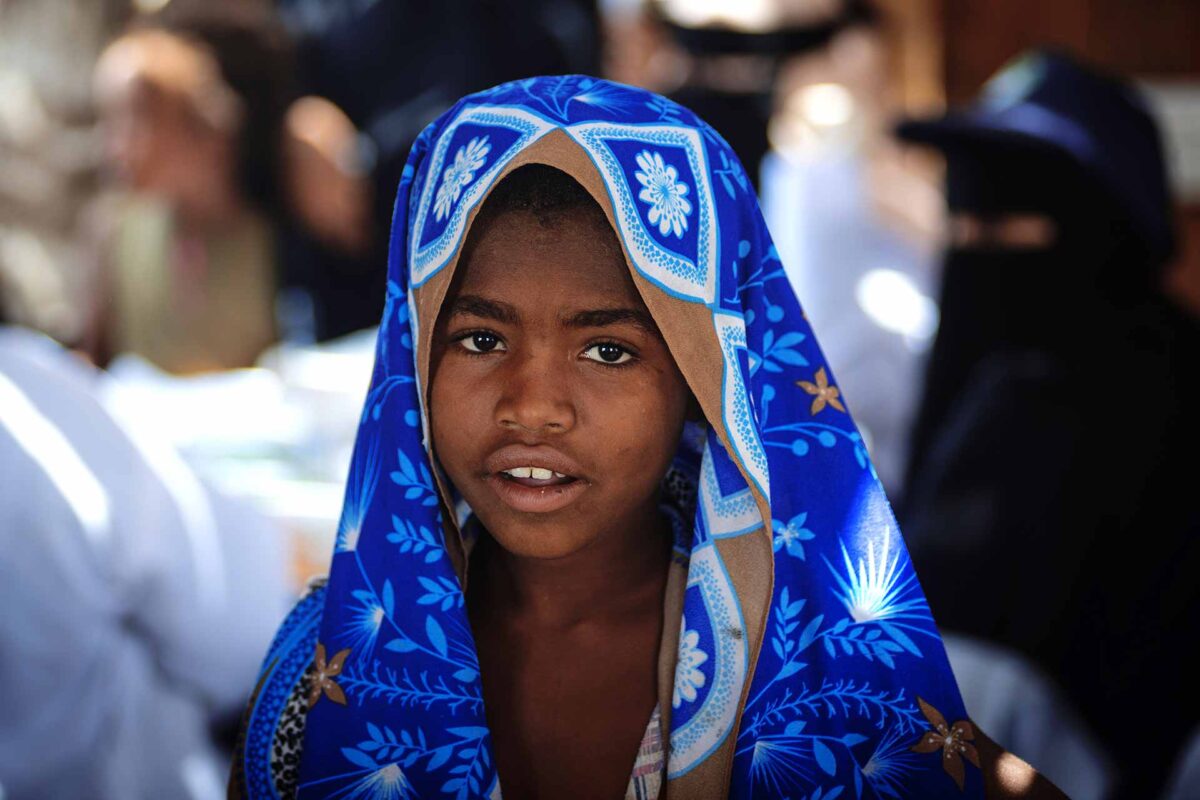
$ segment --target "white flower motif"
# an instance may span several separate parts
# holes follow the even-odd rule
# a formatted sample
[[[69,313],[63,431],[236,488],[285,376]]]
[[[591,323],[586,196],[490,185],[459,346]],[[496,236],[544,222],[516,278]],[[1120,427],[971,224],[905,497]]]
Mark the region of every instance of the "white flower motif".
[[[340,526],[336,542],[336,550],[339,552],[351,552],[356,549],[361,532],[361,523],[357,523],[346,518]]]
[[[673,708],[679,708],[683,701],[694,702],[697,697],[697,689],[705,685],[705,675],[697,668],[708,660],[708,655],[698,648],[699,634],[696,630],[688,630],[684,617],[678,648],[678,654],[672,703]]]
[[[346,788],[354,790],[346,797],[364,800],[402,800],[411,796],[411,785],[398,763],[392,763],[380,766]]]
[[[371,504],[379,474],[379,450],[377,441],[371,440],[366,451],[365,459],[356,459],[352,465],[346,501],[336,537],[336,552],[351,552],[356,550],[367,510]]]
[[[852,562],[844,542],[841,547],[846,571],[845,579],[827,560],[826,562],[840,589],[834,591],[856,623],[861,623],[901,618],[915,618],[925,616],[925,606],[915,575],[907,561],[902,561],[903,549],[899,548],[890,559],[890,529],[886,529],[877,553],[871,542],[865,543],[866,558],[858,557],[857,568]]]
[[[374,598],[366,599],[358,596],[357,603],[350,608],[351,612],[345,627],[345,636],[353,651],[369,653],[373,650],[379,633],[386,616],[385,608]]]
[[[650,206],[648,218],[651,225],[657,225],[661,234],[666,236],[669,232],[681,238],[688,227],[687,217],[692,213],[692,205],[686,198],[689,192],[688,185],[679,180],[675,167],[667,165],[659,152],[642,151],[635,159],[640,169],[633,174],[642,186],[637,198]]]
[[[434,211],[435,219],[439,222],[449,214],[454,204],[459,198],[464,187],[472,181],[476,173],[484,164],[491,149],[487,136],[472,138],[466,145],[458,149],[451,164],[443,170],[442,180],[436,194]]]

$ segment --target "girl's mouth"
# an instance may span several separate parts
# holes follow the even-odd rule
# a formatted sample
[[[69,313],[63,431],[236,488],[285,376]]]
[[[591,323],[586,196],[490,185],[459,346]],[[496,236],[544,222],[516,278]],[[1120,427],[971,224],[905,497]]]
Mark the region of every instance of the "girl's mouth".
[[[492,473],[486,480],[500,500],[512,510],[525,513],[548,513],[556,511],[570,504],[589,486],[588,482],[571,476],[545,469],[517,467]]]
[[[548,513],[556,511],[572,503],[593,484],[582,466],[554,448],[542,445],[535,446],[511,444],[498,450],[484,461],[483,478],[501,502],[514,511],[525,513]]]

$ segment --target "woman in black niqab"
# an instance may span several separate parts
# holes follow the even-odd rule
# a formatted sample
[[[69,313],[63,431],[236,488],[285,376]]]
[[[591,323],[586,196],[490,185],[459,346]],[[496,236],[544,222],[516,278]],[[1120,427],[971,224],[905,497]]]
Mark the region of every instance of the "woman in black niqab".
[[[1160,291],[1168,252],[1142,235],[1125,202],[1068,154],[1050,144],[979,140],[946,145],[948,204],[956,240],[946,253],[940,302],[942,314],[913,438],[902,519],[925,587],[944,629],[976,635],[1018,649],[1057,680],[1117,761],[1122,797],[1151,797],[1193,721],[1200,664],[1177,633],[1193,624],[1200,598],[1189,577],[1200,564],[1200,548],[1195,539],[1195,457],[1200,445],[1200,325]],[[1153,740],[1133,734],[1153,719]],[[1172,701],[1151,701],[1157,691]]]

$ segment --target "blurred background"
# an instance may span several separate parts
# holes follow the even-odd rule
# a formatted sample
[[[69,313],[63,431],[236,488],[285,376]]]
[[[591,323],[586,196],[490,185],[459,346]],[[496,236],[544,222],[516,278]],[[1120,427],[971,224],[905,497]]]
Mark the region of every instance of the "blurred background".
[[[693,108],[734,146],[756,188],[784,265],[847,396],[903,525],[973,719],[1076,798],[1200,798],[1200,666],[1195,649],[1200,516],[1194,502],[1200,388],[1200,4],[1192,0],[528,0],[0,0],[0,604],[0,704],[12,711],[0,731],[0,797],[219,797],[239,716],[274,627],[330,554],[385,292],[385,256],[393,195],[410,145],[422,128],[465,93],[536,74],[587,73],[650,88]]]

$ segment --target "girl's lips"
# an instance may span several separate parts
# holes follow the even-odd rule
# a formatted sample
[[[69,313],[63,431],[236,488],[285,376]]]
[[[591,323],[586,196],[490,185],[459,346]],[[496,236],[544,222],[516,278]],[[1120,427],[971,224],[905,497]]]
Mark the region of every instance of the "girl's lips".
[[[505,480],[516,483],[520,485],[532,488],[539,488],[551,486],[565,485],[575,480],[572,476],[561,476],[542,479],[530,477],[517,477],[507,473],[503,472],[499,475]]]
[[[580,479],[539,481],[532,479],[512,479],[497,473],[491,473],[486,477],[485,481],[505,504],[515,511],[530,513],[547,513],[559,510],[574,501],[589,485]]]

